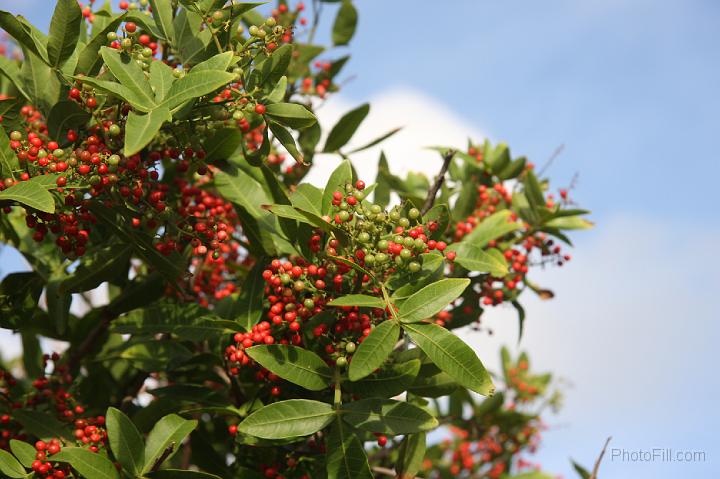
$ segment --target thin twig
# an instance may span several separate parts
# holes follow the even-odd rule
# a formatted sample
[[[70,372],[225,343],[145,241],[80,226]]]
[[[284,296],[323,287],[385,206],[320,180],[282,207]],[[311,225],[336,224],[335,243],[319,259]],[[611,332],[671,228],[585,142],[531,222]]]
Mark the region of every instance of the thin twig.
[[[445,180],[445,176],[449,168],[451,162],[455,154],[455,150],[448,150],[443,157],[443,163],[439,173],[435,179],[434,183],[429,191],[420,214],[424,215],[431,209],[435,201],[437,194]]]
[[[376,467],[372,467],[372,471],[378,474],[386,475],[387,476],[396,477],[396,472],[392,469],[387,468],[383,467],[375,466]]]
[[[563,151],[566,145],[562,144],[561,143],[554,151],[542,167],[538,173],[540,177],[541,176],[542,176],[545,171],[549,168],[554,161]]]
[[[604,455],[606,452],[607,447],[612,438],[613,437],[608,437],[599,456],[596,461],[591,475],[590,475],[589,479],[598,479],[598,471],[602,460]]]
[[[156,460],[151,469],[152,472],[157,471],[162,464],[173,452],[175,448],[176,443],[172,442],[163,452],[160,457]]]

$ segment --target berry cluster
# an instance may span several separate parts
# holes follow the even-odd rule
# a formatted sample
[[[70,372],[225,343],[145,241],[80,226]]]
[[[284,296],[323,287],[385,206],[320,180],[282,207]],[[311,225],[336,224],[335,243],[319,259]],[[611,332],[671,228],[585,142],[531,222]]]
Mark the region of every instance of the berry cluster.
[[[87,416],[85,409],[68,390],[73,386],[74,378],[69,373],[67,367],[58,363],[60,358],[57,353],[43,356],[44,367],[48,368],[52,362],[52,373],[33,380],[30,391],[25,391],[9,371],[0,369],[0,397],[6,401],[0,402],[0,449],[9,450],[11,440],[27,441],[33,437],[33,433],[25,429],[23,425],[13,417],[13,410],[34,410],[53,415],[62,424],[73,428],[77,446],[84,447],[96,453],[107,449],[108,441],[104,416]],[[34,444],[36,454],[32,469],[39,477],[61,479],[71,476],[70,468],[65,464],[52,462],[52,455],[60,452],[62,444],[59,438],[53,438],[47,441],[37,440]]]

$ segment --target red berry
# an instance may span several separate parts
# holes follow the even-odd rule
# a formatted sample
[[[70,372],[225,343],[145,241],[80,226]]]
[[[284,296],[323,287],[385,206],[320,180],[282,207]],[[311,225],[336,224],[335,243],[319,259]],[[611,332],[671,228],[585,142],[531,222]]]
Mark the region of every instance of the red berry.
[[[261,115],[265,114],[266,110],[266,109],[265,105],[259,104],[258,103],[255,107],[254,111],[258,114]]]

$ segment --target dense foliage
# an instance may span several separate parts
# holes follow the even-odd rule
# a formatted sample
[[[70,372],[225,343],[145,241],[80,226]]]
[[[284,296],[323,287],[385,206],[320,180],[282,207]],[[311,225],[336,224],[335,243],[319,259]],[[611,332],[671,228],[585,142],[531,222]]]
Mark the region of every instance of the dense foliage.
[[[542,428],[540,410],[559,401],[548,374],[531,373],[526,355],[514,359],[503,349],[503,375],[493,376],[454,331],[480,322],[484,310],[508,303],[518,310],[520,336],[525,315],[519,299],[525,291],[552,296],[528,279],[534,267],[567,262],[565,231],[590,227],[563,189],[555,196],[525,157],[513,158],[507,146],[470,142],[464,150],[438,146],[438,177],[396,177],[382,154],[375,183],[356,177],[351,161],[353,154],[380,144],[397,129],[354,151],[347,146],[371,108],[366,103],[344,115],[327,133],[321,129],[312,110],[339,89],[337,79],[349,58],[313,42],[323,7],[333,12],[332,47],[348,44],[355,30],[358,14],[351,1],[314,3],[311,13],[281,0],[266,18],[258,12],[259,4],[220,0],[144,0],[119,3],[122,11],[58,0],[47,37],[21,17],[0,11],[0,26],[13,38],[0,62],[0,241],[21,251],[32,270],[6,275],[0,286],[0,327],[18,332],[25,350],[21,362],[0,369],[0,470],[5,477],[168,478],[349,478],[546,477],[524,456],[536,448]],[[323,189],[303,182],[317,153],[334,154],[339,161]],[[40,337],[68,343],[60,354],[42,355]]]

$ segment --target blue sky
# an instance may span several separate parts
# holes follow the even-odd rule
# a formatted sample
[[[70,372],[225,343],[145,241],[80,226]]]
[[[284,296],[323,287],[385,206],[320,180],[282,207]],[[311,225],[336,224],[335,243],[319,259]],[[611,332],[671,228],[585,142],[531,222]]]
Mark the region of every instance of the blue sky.
[[[460,143],[468,131],[508,142],[514,152],[542,164],[561,143],[566,148],[548,171],[556,185],[565,185],[578,172],[577,201],[592,210],[597,229],[577,235],[575,259],[567,268],[538,275],[538,280],[554,289],[558,297],[549,303],[529,299],[527,330],[523,343],[538,368],[550,369],[565,379],[567,401],[562,414],[547,419],[551,428],[537,457],[548,469],[572,477],[568,456],[590,465],[606,437],[612,435],[614,447],[633,449],[671,448],[705,450],[708,461],[699,464],[625,463],[605,459],[602,478],[713,478],[720,451],[715,435],[720,425],[715,403],[720,387],[714,368],[720,308],[717,300],[719,259],[713,254],[720,241],[716,196],[720,168],[715,149],[720,125],[720,56],[720,3],[696,0],[481,1],[427,2],[396,0],[392,2],[358,1],[360,24],[345,75],[351,77],[328,119],[366,99],[373,99],[373,112],[363,130],[368,139],[373,128],[396,121],[409,128],[389,145],[391,167],[410,168],[423,153],[410,149],[433,135]],[[494,338],[467,336],[490,366],[501,342],[515,344],[515,322],[509,311],[499,311],[489,320],[498,333]],[[23,14],[43,28],[49,22],[49,0],[0,0],[0,8]],[[0,271],[20,266],[7,252],[1,259]]]

